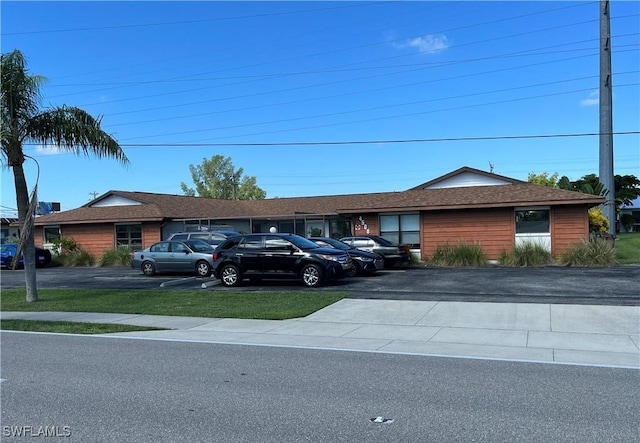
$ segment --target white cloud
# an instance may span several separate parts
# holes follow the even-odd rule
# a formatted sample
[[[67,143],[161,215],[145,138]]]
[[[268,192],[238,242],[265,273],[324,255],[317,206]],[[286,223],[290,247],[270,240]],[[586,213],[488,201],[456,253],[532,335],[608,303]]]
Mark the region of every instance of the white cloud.
[[[401,48],[414,48],[418,50],[418,52],[428,54],[434,54],[445,50],[450,47],[447,37],[443,35],[428,34],[423,36],[408,39],[401,43],[396,44],[396,47]]]
[[[589,97],[580,101],[580,106],[591,106],[598,105],[599,103],[599,91],[595,90],[597,91],[592,91],[589,95]]]
[[[36,153],[39,155],[56,155],[61,153],[61,152],[56,146],[48,145],[37,145],[35,148]]]

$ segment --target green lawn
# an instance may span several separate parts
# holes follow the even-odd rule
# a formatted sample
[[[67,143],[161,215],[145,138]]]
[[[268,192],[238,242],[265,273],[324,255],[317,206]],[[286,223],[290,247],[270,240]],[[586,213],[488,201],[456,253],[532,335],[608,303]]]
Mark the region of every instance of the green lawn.
[[[39,302],[27,303],[25,289],[3,290],[0,305],[0,311],[55,311],[117,313],[225,318],[264,319],[278,320],[303,317],[338,301],[347,295],[343,292],[327,292],[305,291],[283,292],[216,292],[197,290],[127,290],[105,289],[39,289]]]
[[[0,321],[0,329],[5,330],[12,330],[38,332],[65,333],[80,334],[99,334],[136,331],[157,330],[162,330],[163,328],[148,327],[120,324],[85,323],[79,322],[55,321],[21,320],[17,319],[11,319]]]
[[[631,233],[620,233],[616,235],[615,245],[616,257],[619,264],[640,264],[640,232],[635,232]]]

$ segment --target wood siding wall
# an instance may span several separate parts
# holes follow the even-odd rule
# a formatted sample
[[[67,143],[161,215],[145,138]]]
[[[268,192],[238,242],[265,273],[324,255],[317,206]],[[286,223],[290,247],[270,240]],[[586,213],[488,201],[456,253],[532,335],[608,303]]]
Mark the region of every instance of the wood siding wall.
[[[105,251],[115,248],[115,225],[112,223],[100,223],[102,224],[68,225],[61,225],[61,237],[73,238],[77,245],[85,250],[95,258],[99,259]],[[161,223],[157,222],[151,222],[149,223],[142,223],[142,240],[143,248],[161,240]],[[34,233],[36,246],[43,246],[43,233],[44,229],[41,227],[36,229]]]
[[[503,250],[509,251],[513,248],[515,241],[515,231],[514,210],[509,208],[505,209],[431,211],[422,213],[421,250],[421,255],[423,259],[431,258],[437,246],[446,244],[455,245],[461,241],[480,245],[491,260],[497,259]]]
[[[495,209],[430,211],[421,213],[421,258],[428,259],[432,256],[437,246],[447,244],[454,245],[461,241],[480,244],[490,260],[496,260],[502,251],[511,251],[515,243],[515,224],[513,208],[499,208]],[[553,207],[551,211],[551,236],[552,252],[556,257],[569,248],[589,236],[588,206]],[[115,228],[113,223],[62,225],[61,230],[62,237],[72,237],[77,244],[98,259],[105,251],[115,247]],[[353,235],[379,235],[379,215],[375,213],[352,217]],[[147,247],[156,242],[162,240],[162,224],[158,222],[142,223],[142,247]],[[35,242],[37,246],[43,246],[43,228],[38,226],[35,231]]]
[[[95,258],[99,259],[105,250],[113,249],[115,244],[115,232],[113,223],[106,223],[102,224],[72,225],[65,225],[61,226],[61,237],[73,238],[77,245],[86,251]]]
[[[376,213],[371,213],[355,216],[353,216],[352,221],[353,231],[353,235],[365,235],[369,234],[374,235],[379,235],[379,215]]]
[[[552,209],[551,214],[552,253],[557,257],[572,246],[584,240],[589,238],[589,226],[588,207],[584,206],[569,206],[565,207],[556,207]]]
[[[157,242],[162,240],[162,227],[161,223],[157,222],[152,222],[148,223],[142,223],[142,237],[143,249]]]

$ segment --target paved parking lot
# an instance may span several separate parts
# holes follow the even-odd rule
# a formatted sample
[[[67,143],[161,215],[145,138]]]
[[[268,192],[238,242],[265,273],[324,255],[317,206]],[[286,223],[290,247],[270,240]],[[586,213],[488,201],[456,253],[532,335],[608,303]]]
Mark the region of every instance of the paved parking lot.
[[[378,275],[366,277],[352,277],[321,288],[307,289],[296,281],[264,281],[259,284],[246,284],[238,288],[225,288],[212,278],[197,278],[184,275],[169,275],[146,277],[139,272],[128,267],[112,267],[44,268],[37,271],[38,284],[40,288],[89,288],[160,289],[164,288],[197,289],[216,291],[255,291],[272,290],[347,291],[350,298],[365,299],[531,303],[562,303],[640,306],[640,266],[619,266],[608,268],[576,268],[554,267],[532,268],[414,268],[382,271]],[[11,271],[2,270],[0,274],[0,288],[4,289],[24,287],[24,270]]]

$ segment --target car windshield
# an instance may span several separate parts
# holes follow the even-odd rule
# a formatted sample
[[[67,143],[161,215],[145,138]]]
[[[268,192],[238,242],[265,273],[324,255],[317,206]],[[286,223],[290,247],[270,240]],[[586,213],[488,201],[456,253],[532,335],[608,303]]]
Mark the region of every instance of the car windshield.
[[[184,243],[189,246],[190,249],[196,252],[213,252],[214,249],[213,246],[206,242],[201,240],[188,240],[190,241],[185,241]]]
[[[294,234],[289,236],[284,237],[296,246],[302,249],[315,249],[321,247],[312,241],[300,236]]]
[[[323,239],[319,239],[319,241],[326,243],[337,249],[344,250],[352,249],[351,247],[343,242],[340,241],[332,238],[321,238]]]
[[[384,246],[396,246],[396,244],[382,237],[378,236],[369,236],[381,245]]]

